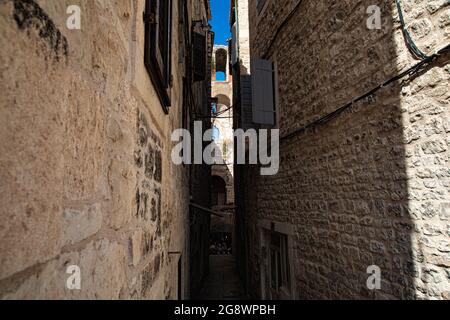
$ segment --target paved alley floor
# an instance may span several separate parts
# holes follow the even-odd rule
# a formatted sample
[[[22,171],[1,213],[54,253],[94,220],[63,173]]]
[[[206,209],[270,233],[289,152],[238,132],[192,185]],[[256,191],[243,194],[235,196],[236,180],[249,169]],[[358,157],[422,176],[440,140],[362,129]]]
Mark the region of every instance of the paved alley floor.
[[[210,255],[210,270],[209,275],[205,280],[202,288],[196,300],[234,300],[245,299],[244,291],[237,273],[234,258],[232,255]]]

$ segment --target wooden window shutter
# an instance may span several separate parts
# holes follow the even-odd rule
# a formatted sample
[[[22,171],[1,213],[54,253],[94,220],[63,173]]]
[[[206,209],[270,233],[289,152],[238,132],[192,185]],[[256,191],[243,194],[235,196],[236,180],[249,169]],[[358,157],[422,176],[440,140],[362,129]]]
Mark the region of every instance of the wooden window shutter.
[[[206,36],[197,32],[193,32],[193,65],[194,81],[202,81],[206,79]]]
[[[171,51],[172,17],[172,0],[146,0],[144,16],[145,36],[144,61],[151,79],[161,101],[163,108],[170,106],[170,98],[168,93],[168,89],[171,84]]]
[[[252,77],[249,75],[245,75],[240,78],[241,103],[241,129],[246,130],[254,127],[252,119]]]
[[[273,63],[269,61],[260,59],[253,59],[251,63],[252,84],[253,88],[252,98],[253,106],[252,110],[253,116],[253,122],[258,124],[271,125],[275,125],[275,107],[274,94]]]

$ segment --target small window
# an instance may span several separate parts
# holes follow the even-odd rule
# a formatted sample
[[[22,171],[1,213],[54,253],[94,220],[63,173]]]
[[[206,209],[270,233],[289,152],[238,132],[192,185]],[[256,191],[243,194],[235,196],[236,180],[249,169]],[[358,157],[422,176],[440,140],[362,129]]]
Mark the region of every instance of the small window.
[[[286,235],[276,232],[272,232],[270,238],[270,249],[269,253],[270,265],[270,284],[271,288],[274,292],[279,293],[282,288],[289,290],[290,286],[289,254],[288,253],[288,239]]]
[[[150,77],[159,97],[164,110],[167,114],[170,104],[170,96],[169,89],[171,85],[171,46],[172,24],[172,0],[146,0],[146,3],[144,15],[145,35],[144,62]]]

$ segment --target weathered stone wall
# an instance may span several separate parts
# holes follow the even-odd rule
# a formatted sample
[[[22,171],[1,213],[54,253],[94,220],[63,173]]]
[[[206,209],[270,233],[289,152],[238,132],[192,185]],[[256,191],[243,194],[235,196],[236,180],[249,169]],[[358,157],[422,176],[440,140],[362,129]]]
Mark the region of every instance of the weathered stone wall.
[[[113,299],[177,298],[177,269],[179,256],[168,252],[181,252],[183,268],[183,297],[188,295],[188,274],[189,187],[186,167],[173,165],[170,159],[172,129],[180,127],[182,111],[182,64],[178,64],[179,46],[173,46],[173,72],[172,104],[169,115],[165,115],[144,65],[144,29],[142,16],[145,0],[99,1],[8,0],[0,2],[0,135],[0,297],[5,299],[16,298],[90,298]],[[67,9],[68,5],[79,5],[81,9],[81,30],[66,29]],[[75,264],[81,269],[81,290],[66,289],[67,267]],[[173,4],[173,42],[178,38],[178,5]]]
[[[249,0],[237,0],[236,3],[237,23],[238,39],[239,47],[238,54],[239,58],[240,74],[245,75],[250,73],[250,45],[249,22]]]
[[[289,139],[282,139],[280,147],[280,173],[271,177],[260,177],[257,170],[248,169],[239,173],[238,179],[246,184],[245,195],[241,203],[245,211],[240,228],[249,241],[244,256],[249,257],[242,268],[248,268],[248,285],[251,292],[258,297],[260,290],[260,266],[263,260],[259,255],[258,221],[263,218],[295,225],[294,250],[294,273],[298,298],[405,298],[448,299],[450,291],[450,267],[449,212],[450,208],[449,169],[450,152],[449,127],[449,56],[445,55],[414,76],[384,88],[371,97],[355,104],[350,110],[327,124]],[[280,133],[283,137],[315,119],[337,109],[416,63],[405,45],[394,1],[320,1],[304,0],[292,18],[279,33],[272,47],[268,49],[278,27],[298,2],[291,0],[267,0],[267,6],[258,16],[255,0],[249,0],[251,55],[259,58],[265,55],[276,64],[278,71],[278,101]],[[424,51],[430,52],[450,43],[448,1],[418,1],[404,1],[405,19],[410,23],[412,36]],[[382,9],[382,30],[369,30],[366,26],[366,8],[376,4]],[[381,290],[369,291],[366,286],[366,268],[371,265],[380,266],[382,274]]]

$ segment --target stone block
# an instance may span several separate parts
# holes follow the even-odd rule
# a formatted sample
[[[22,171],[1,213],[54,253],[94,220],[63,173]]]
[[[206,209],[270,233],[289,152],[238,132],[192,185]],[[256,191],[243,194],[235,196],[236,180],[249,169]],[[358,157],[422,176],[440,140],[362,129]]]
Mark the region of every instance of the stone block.
[[[96,234],[100,229],[102,225],[102,213],[100,204],[92,204],[94,205],[87,206],[80,210],[74,209],[68,209],[64,210],[62,217],[61,230],[62,234],[61,235],[62,245],[75,244]]]

